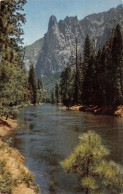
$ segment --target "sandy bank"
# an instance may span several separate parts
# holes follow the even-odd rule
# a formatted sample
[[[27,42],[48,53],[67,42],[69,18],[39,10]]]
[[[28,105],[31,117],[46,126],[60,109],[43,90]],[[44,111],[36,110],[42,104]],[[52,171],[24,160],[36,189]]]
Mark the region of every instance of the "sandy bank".
[[[6,119],[3,117],[1,118],[0,116],[0,136],[2,137],[8,135],[16,128],[17,128],[17,124],[15,120],[9,118],[8,120],[4,120]]]
[[[10,134],[17,126],[17,125],[16,121],[11,119],[5,120],[4,118],[0,118],[0,193],[4,193],[21,194],[38,194],[39,192],[39,186],[34,184],[34,178],[30,171],[25,167],[24,163],[24,159],[20,152],[14,148],[10,147],[6,142],[5,144],[2,140],[2,136],[3,137]]]
[[[30,172],[24,165],[24,159],[20,153],[19,152],[19,151],[13,148],[9,147],[9,145],[1,141],[0,142],[0,193],[4,193],[21,194],[35,194],[39,193],[38,189],[40,188],[38,186],[34,184],[34,178]]]

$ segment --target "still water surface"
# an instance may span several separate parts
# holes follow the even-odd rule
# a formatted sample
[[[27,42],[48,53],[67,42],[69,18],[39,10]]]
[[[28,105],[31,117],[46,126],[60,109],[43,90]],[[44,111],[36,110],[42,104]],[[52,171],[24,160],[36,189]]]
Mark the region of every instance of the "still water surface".
[[[80,193],[77,190],[77,180],[75,176],[65,174],[63,170],[60,165],[60,162],[68,156],[72,152],[74,148],[78,143],[78,136],[88,130],[94,130],[97,134],[101,135],[103,143],[106,147],[110,149],[110,158],[123,165],[123,119],[119,118],[115,118],[110,116],[104,116],[94,115],[90,113],[77,112],[71,111],[62,111],[58,106],[48,105],[50,104],[45,104],[41,106],[34,106],[28,107],[21,109],[18,115],[19,130],[15,132],[14,142],[14,146],[19,149],[22,154],[25,158],[25,162],[26,166],[30,169],[35,176],[36,183],[40,185],[41,189],[41,193],[46,194],[54,193],[61,194],[71,194]]]

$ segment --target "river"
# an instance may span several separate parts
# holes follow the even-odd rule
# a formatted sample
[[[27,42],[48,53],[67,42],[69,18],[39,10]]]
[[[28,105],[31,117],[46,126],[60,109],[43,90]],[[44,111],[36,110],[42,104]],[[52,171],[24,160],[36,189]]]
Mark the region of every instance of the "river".
[[[54,193],[61,194],[71,194],[80,193],[77,189],[77,178],[72,175],[67,175],[61,167],[60,162],[68,156],[72,152],[74,148],[79,142],[78,137],[81,134],[89,130],[94,130],[97,134],[101,135],[103,144],[110,150],[110,159],[111,159],[123,165],[123,119],[119,118],[115,118],[111,116],[104,116],[94,115],[90,113],[69,111],[62,111],[58,106],[47,104],[40,106],[32,106],[24,108],[19,111],[18,116],[19,130],[16,131],[14,135],[14,145],[22,154],[25,158],[25,164],[31,171],[35,176],[35,181],[40,185],[41,189],[41,193],[46,194]]]

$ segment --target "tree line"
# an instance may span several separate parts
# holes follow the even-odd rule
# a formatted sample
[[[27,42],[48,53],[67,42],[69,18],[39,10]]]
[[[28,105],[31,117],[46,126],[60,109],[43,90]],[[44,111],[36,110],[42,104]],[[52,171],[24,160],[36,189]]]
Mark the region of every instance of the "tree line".
[[[42,102],[44,97],[43,83],[41,78],[37,78],[36,76],[35,69],[33,65],[33,63],[30,67],[29,71],[28,84],[29,88],[28,88],[30,92],[30,96],[29,99],[30,99],[32,104],[34,104]]]
[[[16,0],[18,1],[12,0],[10,1],[8,0],[4,1],[0,1],[0,115],[6,115],[6,119],[10,113],[11,115],[12,113],[12,107],[23,103],[27,103],[29,102],[34,104],[40,101],[42,101],[42,89],[43,91],[41,80],[36,80],[35,74],[34,70],[32,66],[30,68],[30,72],[29,76],[25,69],[23,61],[24,60],[24,56],[25,50],[22,43],[23,43],[22,34],[23,36],[23,31],[22,26],[25,22],[26,21],[24,11],[24,6],[26,2],[26,0]],[[32,78],[31,75],[31,71],[32,73]]]
[[[64,105],[69,106],[81,104],[87,105],[108,106],[115,106],[119,105],[123,103],[123,43],[121,26],[118,24],[115,29],[113,29],[112,33],[103,47],[103,48],[96,51],[88,34],[85,40],[83,52],[82,54],[78,53],[77,46],[77,38],[76,41],[76,49],[75,64],[75,68],[73,68],[71,63],[68,63],[66,68],[62,71],[61,76],[60,87],[59,92],[60,90],[61,101]]]

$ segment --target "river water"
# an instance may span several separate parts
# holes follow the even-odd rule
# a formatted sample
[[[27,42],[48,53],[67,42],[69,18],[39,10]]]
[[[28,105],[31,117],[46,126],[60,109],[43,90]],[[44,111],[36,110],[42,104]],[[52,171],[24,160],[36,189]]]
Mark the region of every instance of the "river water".
[[[25,158],[25,162],[26,166],[30,169],[35,176],[35,181],[40,185],[41,189],[41,193],[46,194],[54,193],[61,194],[71,194],[80,193],[77,189],[77,178],[73,175],[67,175],[61,167],[60,162],[68,156],[72,152],[74,148],[78,143],[78,136],[83,133],[89,130],[94,130],[97,134],[101,135],[103,144],[110,150],[110,159],[111,159],[123,165],[123,119],[119,118],[115,118],[110,116],[104,116],[94,115],[90,113],[69,111],[63,111],[57,106],[52,105],[48,104],[45,104],[41,106],[32,106],[24,108],[20,110],[18,116],[19,130],[15,132],[14,137],[14,145],[22,154]]]

